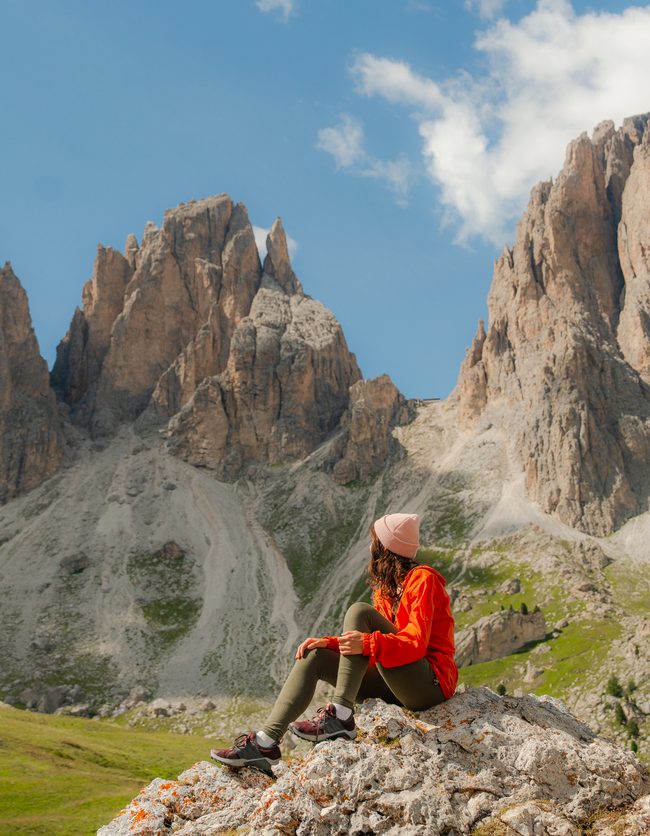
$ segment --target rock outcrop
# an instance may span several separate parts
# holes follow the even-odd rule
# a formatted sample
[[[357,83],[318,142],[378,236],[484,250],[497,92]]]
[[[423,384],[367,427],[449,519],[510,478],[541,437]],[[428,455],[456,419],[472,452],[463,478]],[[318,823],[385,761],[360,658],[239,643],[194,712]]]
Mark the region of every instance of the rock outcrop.
[[[416,717],[376,699],[365,702],[356,715],[362,735],[357,743],[339,740],[318,744],[304,760],[274,767],[276,780],[248,768],[237,772],[200,761],[173,781],[153,780],[115,820],[98,831],[99,836],[163,833],[214,834],[235,830],[269,836],[280,833],[299,833],[326,836],[333,834],[470,834],[480,823],[488,833],[553,833],[578,836],[589,823],[592,833],[609,833],[613,820],[650,826],[648,771],[632,754],[599,737],[569,713],[559,701],[546,697],[500,698],[488,689],[471,689]]]
[[[647,465],[650,449],[650,221],[647,196],[650,185],[650,114],[626,120],[618,131],[610,121],[599,125],[590,141],[586,134],[570,144],[563,169],[556,181],[534,187],[528,208],[519,224],[514,249],[506,248],[496,264],[488,301],[490,325],[486,331],[482,322],[464,361],[455,394],[463,424],[480,430],[492,424],[503,426],[525,473],[529,495],[547,512],[593,535],[609,533],[631,516],[646,510],[650,484]]]
[[[357,381],[350,389],[350,403],[341,421],[342,433],[339,445],[337,445],[333,475],[336,481],[343,484],[356,480],[363,480],[383,469],[390,455],[398,446],[392,434],[393,427],[408,423],[413,417],[411,408],[387,374],[374,379]]]
[[[290,264],[285,233],[278,218],[267,237],[267,255],[262,267],[245,207],[221,195],[184,204],[166,212],[161,230],[148,222],[140,247],[133,235],[128,238],[124,254],[99,246],[92,279],[83,288],[83,310],[76,310],[69,332],[59,346],[51,380],[77,422],[88,427],[94,436],[111,435],[119,422],[145,418],[168,421],[169,448],[193,464],[210,467],[222,478],[236,478],[249,463],[277,463],[303,458],[335,430],[349,403],[349,387],[361,378],[358,366],[333,315],[305,293]]]
[[[543,640],[546,636],[546,625],[544,616],[541,611],[525,614],[507,609],[478,619],[474,624],[457,633],[456,639],[456,661],[458,668],[489,661],[509,655],[530,642]]]
[[[64,442],[55,395],[49,384],[47,365],[41,356],[32,325],[26,294],[8,261],[0,270],[0,503],[39,485],[59,468],[63,459]]]

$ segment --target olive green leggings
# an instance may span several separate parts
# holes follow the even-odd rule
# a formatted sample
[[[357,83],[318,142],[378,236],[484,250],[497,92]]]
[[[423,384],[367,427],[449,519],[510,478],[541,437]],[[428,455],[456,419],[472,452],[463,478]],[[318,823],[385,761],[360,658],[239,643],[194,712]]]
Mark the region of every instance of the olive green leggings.
[[[317,648],[307,652],[303,658],[297,660],[284,685],[262,730],[278,742],[287,730],[289,724],[307,710],[320,679],[335,687],[334,702],[353,709],[356,700],[360,702],[369,697],[377,697],[387,702],[398,704],[415,711],[423,710],[444,701],[444,695],[428,661],[424,658],[406,665],[387,668],[378,663],[369,666],[369,657],[360,654],[344,655],[326,648]],[[397,628],[369,604],[355,603],[347,610],[342,631],[351,630],[369,632],[396,633]]]

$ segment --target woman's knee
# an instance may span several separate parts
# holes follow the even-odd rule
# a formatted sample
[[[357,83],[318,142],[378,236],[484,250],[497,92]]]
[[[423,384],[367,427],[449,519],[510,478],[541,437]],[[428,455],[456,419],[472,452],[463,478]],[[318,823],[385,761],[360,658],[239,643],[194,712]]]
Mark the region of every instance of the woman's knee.
[[[344,629],[358,629],[368,624],[368,615],[377,611],[369,604],[361,602],[356,602],[349,607],[344,618]]]
[[[327,653],[327,649],[325,648],[316,647],[310,650],[306,650],[303,657],[299,661],[306,665],[317,666],[322,662]]]

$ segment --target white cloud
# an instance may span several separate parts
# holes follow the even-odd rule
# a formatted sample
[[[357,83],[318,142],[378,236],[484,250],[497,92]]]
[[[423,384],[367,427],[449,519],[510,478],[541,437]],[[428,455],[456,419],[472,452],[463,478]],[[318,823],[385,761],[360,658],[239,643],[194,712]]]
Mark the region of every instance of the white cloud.
[[[356,175],[380,180],[393,192],[399,205],[405,205],[412,178],[412,167],[406,155],[401,154],[394,160],[381,160],[369,154],[364,147],[364,130],[359,120],[347,114],[342,114],[338,126],[319,129],[317,147],[331,154],[334,158],[338,169],[345,169]]]
[[[486,57],[488,69],[483,78],[465,74],[437,81],[418,75],[403,61],[365,54],[358,57],[351,68],[358,93],[381,96],[392,104],[408,105],[422,138],[422,152],[428,175],[438,187],[446,215],[456,221],[458,242],[477,235],[501,245],[525,205],[531,186],[556,174],[561,167],[567,142],[606,118],[620,123],[624,117],[650,110],[650,6],[629,8],[620,14],[593,12],[577,15],[568,0],[538,0],[536,9],[516,23],[501,18],[478,35],[474,47]]]
[[[263,12],[272,12],[276,11],[280,12],[286,21],[295,9],[296,5],[296,0],[257,0],[256,6]]]
[[[369,54],[363,54],[353,63],[352,72],[356,79],[356,91],[368,95],[379,94],[392,103],[408,102],[425,108],[434,108],[443,103],[444,97],[437,83],[414,73],[406,63],[390,59],[378,58]]]
[[[321,129],[318,133],[319,140],[317,147],[329,153],[334,157],[338,169],[351,167],[365,158],[363,147],[363,129],[360,122],[347,114],[342,114],[339,125],[335,127]]]
[[[490,19],[494,17],[502,11],[506,3],[506,0],[465,0],[465,7],[471,11],[476,10],[482,19]]]
[[[261,260],[263,261],[267,253],[266,244],[266,238],[270,231],[270,227],[268,228],[252,225],[256,244]],[[298,242],[285,232],[287,241],[287,245],[290,259],[293,261],[294,256],[298,249]]]

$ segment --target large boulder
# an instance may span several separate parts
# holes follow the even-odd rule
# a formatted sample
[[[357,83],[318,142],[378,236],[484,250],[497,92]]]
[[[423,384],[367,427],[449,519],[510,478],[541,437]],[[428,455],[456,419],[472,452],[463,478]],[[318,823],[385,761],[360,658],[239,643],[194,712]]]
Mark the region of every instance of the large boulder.
[[[162,832],[206,835],[238,830],[268,836],[284,833],[315,834],[396,834],[438,836],[449,833],[470,834],[480,822],[502,833],[553,833],[577,836],[603,812],[609,817],[649,822],[647,800],[627,810],[650,792],[650,775],[633,754],[594,734],[557,701],[546,697],[501,698],[487,689],[471,689],[418,716],[374,699],[359,708],[356,719],[362,734],[356,743],[339,740],[318,744],[304,760],[275,766],[275,779],[247,768],[237,772],[201,761],[172,781],[153,780],[115,820],[98,831],[99,836],[129,836]]]
[[[394,427],[407,423],[412,419],[412,408],[387,374],[371,380],[360,380],[350,388],[350,403],[341,420],[342,434],[336,449],[336,456],[333,474],[335,481],[344,484],[356,480],[363,480],[381,471],[391,455],[400,449],[392,433]]]
[[[524,614],[510,609],[505,610],[480,618],[473,624],[458,633],[456,637],[456,661],[458,668],[489,661],[509,655],[530,642],[542,640],[546,637],[546,623],[542,611]]]

